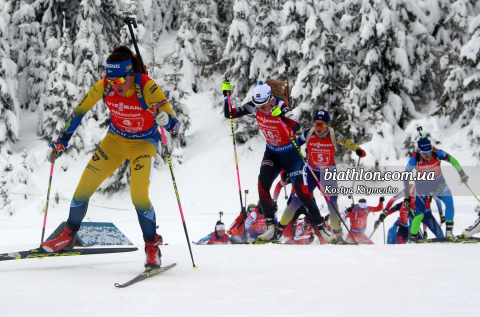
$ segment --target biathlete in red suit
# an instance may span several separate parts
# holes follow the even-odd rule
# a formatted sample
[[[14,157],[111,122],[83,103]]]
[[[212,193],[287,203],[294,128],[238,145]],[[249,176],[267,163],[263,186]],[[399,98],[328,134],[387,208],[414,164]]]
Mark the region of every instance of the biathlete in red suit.
[[[250,204],[247,208],[247,212],[245,217],[242,212],[235,220],[229,228],[228,232],[232,237],[232,243],[235,243],[249,241],[255,241],[256,238],[264,232],[266,228],[264,215],[261,210],[258,206],[254,204]],[[275,221],[276,224],[276,218]]]
[[[298,146],[306,145],[306,152],[309,164],[315,174],[315,178],[309,168],[305,167],[305,172],[307,175],[307,185],[308,191],[313,197],[313,193],[318,184],[317,179],[319,180],[330,198],[327,203],[330,214],[333,231],[339,242],[344,242],[340,224],[341,220],[338,213],[337,194],[331,194],[332,190],[338,188],[338,183],[334,180],[325,180],[325,170],[332,170],[336,168],[335,159],[335,155],[340,146],[355,152],[360,157],[366,157],[365,151],[356,144],[329,126],[330,116],[328,112],[322,109],[317,112],[314,116],[314,126],[306,130],[302,134],[296,141]],[[294,196],[292,200],[288,205],[286,211],[280,222],[279,231],[285,223],[289,221],[288,216],[290,213],[290,217],[300,206],[300,202]]]
[[[294,136],[294,132],[300,129],[298,121],[286,103],[285,98],[280,98],[276,89],[274,97],[271,86],[279,84],[283,87],[283,83],[269,79],[265,84],[261,80],[253,91],[253,96],[251,101],[237,108],[233,108],[230,114],[228,96],[232,88],[229,81],[223,82],[222,89],[225,95],[224,112],[225,118],[239,118],[246,115],[253,115],[266,139],[266,147],[259,174],[258,183],[259,196],[266,221],[266,231],[257,238],[257,243],[263,243],[277,239],[277,232],[275,222],[275,210],[270,191],[273,182],[283,168],[286,171],[301,202],[307,209],[315,224],[326,241],[335,243],[336,239],[326,226],[318,208],[314,203],[310,195],[302,190],[305,177],[303,170],[303,159],[291,140]]]
[[[374,244],[365,234],[366,226],[367,226],[368,214],[371,212],[377,212],[382,211],[384,198],[385,197],[381,196],[379,201],[379,205],[375,207],[368,206],[366,199],[360,199],[357,205],[353,207],[349,207],[346,211],[342,216],[343,219],[350,219],[351,224],[350,227],[350,232],[347,237],[347,243],[353,243],[356,241],[360,244]]]

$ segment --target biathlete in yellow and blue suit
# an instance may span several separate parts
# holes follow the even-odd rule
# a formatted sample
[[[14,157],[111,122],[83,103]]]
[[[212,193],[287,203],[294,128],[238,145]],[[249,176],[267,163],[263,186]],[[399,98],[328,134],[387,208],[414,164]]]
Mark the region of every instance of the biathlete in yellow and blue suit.
[[[179,124],[163,92],[151,78],[141,73],[140,63],[129,48],[122,46],[116,48],[107,59],[106,75],[93,86],[89,90],[72,113],[57,141],[50,145],[46,158],[51,162],[61,156],[67,147],[69,141],[86,113],[102,98],[109,109],[111,117],[108,132],[86,167],[71,202],[70,211],[65,230],[58,238],[41,244],[42,248],[49,252],[73,248],[77,233],[86,214],[89,200],[104,180],[108,177],[128,158],[130,159],[131,176],[130,187],[132,200],[137,212],[140,225],[144,236],[147,268],[161,267],[161,254],[158,246],[161,242],[161,237],[156,232],[156,218],[154,209],[148,195],[148,191],[159,141],[158,126],[162,126],[168,131],[174,133],[178,131]]]

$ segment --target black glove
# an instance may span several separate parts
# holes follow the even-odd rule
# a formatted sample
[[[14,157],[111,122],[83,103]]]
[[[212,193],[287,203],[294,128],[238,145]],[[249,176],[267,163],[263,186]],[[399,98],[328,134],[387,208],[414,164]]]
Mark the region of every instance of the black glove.
[[[365,157],[366,155],[365,151],[363,149],[359,148],[358,147],[355,151],[356,154],[361,158]]]
[[[440,216],[441,222],[440,220],[440,224],[442,224],[446,222],[446,219],[444,215],[445,214],[441,214]]]
[[[323,218],[325,218],[325,222],[329,222],[328,221],[330,217],[330,214],[327,215]]]
[[[278,211],[278,207],[276,199],[275,201],[274,199],[273,204],[275,211],[276,213]]]
[[[410,208],[410,198],[412,197],[408,196],[405,196],[404,199],[404,205],[409,208]]]
[[[382,212],[379,217],[378,221],[383,222],[386,217],[387,213],[386,210]]]
[[[385,197],[383,196],[381,196],[379,200],[380,202],[384,202],[385,201]]]
[[[461,180],[463,183],[467,183],[469,178],[462,169],[462,170],[459,171],[459,173]]]

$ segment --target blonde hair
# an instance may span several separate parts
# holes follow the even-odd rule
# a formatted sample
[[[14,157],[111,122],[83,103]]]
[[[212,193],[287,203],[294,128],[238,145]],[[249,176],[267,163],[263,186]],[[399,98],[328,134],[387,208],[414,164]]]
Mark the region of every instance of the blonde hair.
[[[287,86],[287,81],[280,81],[273,79],[269,78],[264,82],[271,87],[273,95],[278,98],[280,98],[284,100],[286,105],[289,106],[289,101],[286,95],[287,89],[286,84]],[[288,94],[290,97],[290,93],[288,90]]]

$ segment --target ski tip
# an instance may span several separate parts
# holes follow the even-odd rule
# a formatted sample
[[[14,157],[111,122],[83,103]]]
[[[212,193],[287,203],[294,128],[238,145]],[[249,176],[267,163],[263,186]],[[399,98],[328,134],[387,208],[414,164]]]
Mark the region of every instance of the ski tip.
[[[194,265],[193,268],[198,268],[198,266]]]
[[[113,285],[118,288],[122,288],[124,286],[120,285],[122,284],[116,283]]]

